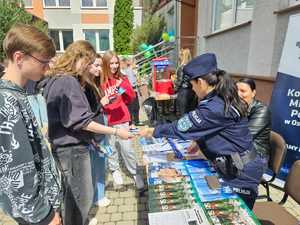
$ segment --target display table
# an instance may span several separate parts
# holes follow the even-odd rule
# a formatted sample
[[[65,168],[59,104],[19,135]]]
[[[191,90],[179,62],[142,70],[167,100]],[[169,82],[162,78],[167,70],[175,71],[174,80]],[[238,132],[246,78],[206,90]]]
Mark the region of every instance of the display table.
[[[158,105],[161,105],[162,109],[162,114],[164,115],[166,112],[166,108],[170,105],[169,103],[177,98],[177,94],[170,95],[168,94],[162,93],[151,91],[150,92],[150,96],[153,97],[156,101]],[[175,104],[174,106],[174,114],[175,112]]]
[[[249,210],[245,204],[232,190],[229,186],[227,186],[219,179],[220,186],[216,188],[212,187],[209,181],[211,177],[218,179],[218,175],[212,166],[209,161],[203,159],[201,152],[190,152],[186,149],[191,145],[191,141],[186,141],[162,138],[158,139],[150,138],[140,138],[140,142],[144,153],[143,156],[147,169],[149,220],[150,225],[166,224],[171,225],[202,225],[206,224],[229,225],[235,224],[244,225],[258,225],[260,224],[251,210]]]

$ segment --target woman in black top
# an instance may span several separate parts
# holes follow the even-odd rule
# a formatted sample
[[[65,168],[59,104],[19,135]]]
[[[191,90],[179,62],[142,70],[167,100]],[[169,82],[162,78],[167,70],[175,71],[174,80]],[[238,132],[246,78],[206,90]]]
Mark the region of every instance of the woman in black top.
[[[238,92],[239,96],[248,104],[248,126],[251,133],[253,137],[254,145],[257,152],[263,159],[265,163],[265,170],[268,165],[269,156],[270,152],[270,143],[271,121],[271,113],[268,107],[259,100],[255,99],[256,93],[256,85],[253,79],[246,78],[242,78],[237,82]]]
[[[89,149],[89,145],[93,142],[94,134],[105,134],[116,135],[123,139],[127,139],[132,136],[127,130],[117,129],[105,126],[94,121],[95,114],[91,109],[89,102],[83,90],[88,86],[99,99],[100,94],[92,78],[89,73],[90,66],[94,62],[96,54],[92,46],[89,42],[80,40],[73,43],[68,47],[63,55],[58,58],[49,72],[50,79],[44,82],[45,85],[43,93],[46,99],[49,125],[49,139],[53,148],[53,154],[65,177],[65,186],[66,192],[64,198],[65,208],[63,217],[65,225],[85,225],[88,221],[88,213],[93,201],[93,190]]]

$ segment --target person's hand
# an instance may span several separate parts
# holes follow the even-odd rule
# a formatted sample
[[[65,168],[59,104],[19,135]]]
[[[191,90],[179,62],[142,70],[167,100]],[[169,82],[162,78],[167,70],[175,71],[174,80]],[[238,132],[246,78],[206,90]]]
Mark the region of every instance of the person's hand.
[[[187,153],[191,154],[195,153],[199,150],[199,146],[198,145],[194,140],[189,147],[187,149]]]
[[[140,136],[145,137],[152,137],[153,136],[154,128],[145,127],[145,128],[140,129],[139,134]]]
[[[133,137],[133,134],[129,132],[129,130],[121,128],[119,130],[119,128],[116,130],[116,134],[114,134],[122,139],[125,139],[126,140]]]
[[[61,218],[58,212],[55,212],[55,214],[52,220],[49,224],[50,225],[62,225]]]
[[[109,99],[108,95],[105,95],[105,96],[101,98],[100,102],[102,105],[103,106],[107,105],[108,103],[109,105]]]

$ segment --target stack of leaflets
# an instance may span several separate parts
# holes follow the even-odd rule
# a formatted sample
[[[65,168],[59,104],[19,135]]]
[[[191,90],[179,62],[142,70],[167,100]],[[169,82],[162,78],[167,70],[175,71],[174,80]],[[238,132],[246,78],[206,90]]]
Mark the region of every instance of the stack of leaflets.
[[[193,205],[197,200],[203,202],[219,200],[230,198],[237,198],[237,196],[230,187],[221,184],[220,188],[212,189],[209,187],[205,178],[207,176],[217,176],[215,171],[208,161],[200,160],[192,160],[190,161],[185,161],[161,163],[150,163],[148,166],[148,175],[149,197],[149,208],[150,212],[163,211],[167,211],[177,209],[187,208]]]
[[[259,222],[251,210],[248,209],[248,208],[242,200],[238,198],[234,198],[236,199],[228,199],[216,201],[213,201],[204,203],[204,207],[209,217],[210,222],[215,225],[257,225],[261,224]]]
[[[140,140],[140,144],[142,145],[144,162],[147,164],[151,162],[166,162],[173,161],[184,160],[203,159],[204,157],[200,151],[192,152],[187,151],[188,147],[191,145],[192,141],[188,140],[167,139],[165,138],[146,138],[142,137]]]
[[[148,169],[148,198],[149,212],[158,212],[167,211],[190,208],[194,205],[196,200],[195,198],[196,194],[194,193],[190,179],[185,166],[183,162],[170,162],[168,163],[155,163],[149,164]]]
[[[188,209],[179,210],[164,212],[151,213],[148,215],[149,219],[149,224],[154,225],[160,225],[164,224],[171,225],[209,225],[210,223],[208,219],[206,214],[202,208],[196,205],[192,208]]]

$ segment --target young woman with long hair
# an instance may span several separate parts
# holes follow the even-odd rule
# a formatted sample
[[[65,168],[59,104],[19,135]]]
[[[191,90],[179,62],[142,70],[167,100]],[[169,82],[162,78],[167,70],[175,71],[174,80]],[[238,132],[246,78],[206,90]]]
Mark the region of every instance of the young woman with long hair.
[[[101,151],[96,148],[92,148],[90,152],[91,154],[92,171],[94,188],[95,188],[94,201],[95,205],[99,207],[105,207],[110,204],[110,200],[105,196],[105,185],[106,163],[107,159],[106,154],[108,152],[107,149],[111,147],[108,144],[107,137],[104,135],[97,135],[95,140]],[[100,99],[94,94],[93,89],[86,86],[84,90],[92,110],[95,114],[95,118],[99,123],[107,125],[106,119],[105,119],[103,111],[103,106],[108,104],[108,100],[107,96],[103,96],[103,91],[99,88],[99,93],[102,99]],[[101,85],[100,84],[100,78],[102,75],[102,57],[100,54],[96,54],[96,59],[91,66],[89,71],[97,86]],[[101,101],[99,105],[99,100]]]
[[[131,118],[127,105],[133,101],[135,97],[135,93],[130,84],[128,79],[120,71],[120,60],[116,53],[108,50],[103,56],[103,75],[100,79],[100,86],[106,96],[110,99],[110,103],[104,106],[104,111],[108,119],[108,125],[117,128],[122,128],[129,129],[129,122]],[[123,140],[117,137],[109,136],[109,142],[113,150],[112,155],[108,158],[109,168],[112,172],[115,184],[119,185],[123,185],[123,179],[120,172],[120,168],[118,156],[118,150],[119,150],[124,161],[127,169],[134,179],[138,189],[142,189],[144,186],[143,180],[140,175],[137,174],[137,162],[135,153],[133,149],[131,140]]]
[[[183,72],[187,75],[192,86],[200,101],[196,109],[186,114],[177,121],[170,124],[159,125],[154,128],[148,128],[141,130],[140,134],[144,136],[165,137],[193,140],[196,141],[207,158],[213,161],[220,175],[224,181],[224,184],[229,186],[243,199],[251,210],[253,206],[257,195],[258,188],[263,172],[263,163],[260,157],[256,153],[248,126],[247,121],[247,105],[242,101],[238,95],[237,88],[234,82],[227,73],[218,69],[215,55],[211,53],[207,53],[197,57],[192,60],[183,68]]]
[[[43,93],[46,99],[47,105],[49,128],[48,133],[50,142],[52,146],[52,151],[57,163],[61,169],[65,178],[64,214],[63,212],[64,225],[85,225],[88,221],[88,213],[93,201],[93,191],[90,156],[89,150],[94,141],[95,134],[106,134],[125,139],[131,138],[130,133],[124,129],[108,127],[94,121],[95,114],[92,110],[84,91],[87,87],[93,92],[97,99],[100,99],[100,92],[89,72],[90,68],[96,57],[96,52],[90,43],[86,41],[80,40],[69,45],[64,54],[58,58],[48,73],[49,79],[42,82],[43,89]]]

